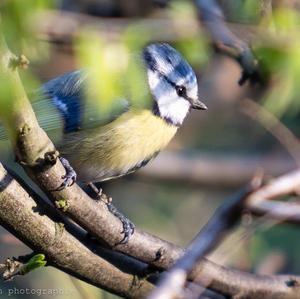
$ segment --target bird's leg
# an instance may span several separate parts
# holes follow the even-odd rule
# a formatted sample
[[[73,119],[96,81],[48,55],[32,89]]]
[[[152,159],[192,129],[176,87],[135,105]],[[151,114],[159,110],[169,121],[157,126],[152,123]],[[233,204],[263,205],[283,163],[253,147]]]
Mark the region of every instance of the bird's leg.
[[[135,226],[128,218],[118,211],[116,207],[112,204],[112,198],[110,197],[108,202],[107,205],[109,211],[122,222],[123,227],[123,231],[121,233],[125,234],[124,235],[123,239],[118,243],[120,244],[125,244],[129,241],[130,237],[134,234]]]
[[[96,195],[96,199],[98,200],[102,200],[107,206],[108,210],[116,217],[120,220],[123,226],[123,231],[120,233],[124,234],[124,236],[122,240],[117,244],[125,244],[129,241],[130,237],[134,234],[135,226],[128,218],[118,211],[116,207],[112,204],[112,198],[107,196],[103,193],[101,188],[97,188],[97,186],[93,183],[89,183],[88,185],[91,189]]]
[[[66,172],[66,174],[62,176],[63,182],[59,188],[59,190],[62,190],[67,187],[71,186],[76,182],[77,176],[76,172],[75,171],[70,164],[68,160],[62,157],[59,157],[60,161],[64,167]]]

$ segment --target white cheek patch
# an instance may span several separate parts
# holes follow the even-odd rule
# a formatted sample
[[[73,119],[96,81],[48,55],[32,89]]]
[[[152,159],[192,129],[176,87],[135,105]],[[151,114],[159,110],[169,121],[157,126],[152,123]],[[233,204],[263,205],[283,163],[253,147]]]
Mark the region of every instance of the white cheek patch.
[[[168,119],[173,123],[180,126],[183,122],[190,109],[190,103],[186,100],[178,96],[176,91],[175,91],[174,87],[167,83],[164,84],[162,80],[159,75],[152,71],[148,69],[148,80],[151,91],[157,103],[161,117]]]
[[[170,98],[167,102],[163,97],[158,103],[158,105],[160,113],[163,118],[170,119],[173,123],[177,125],[181,125],[182,124],[190,109],[190,103],[186,100],[176,96],[176,98]]]

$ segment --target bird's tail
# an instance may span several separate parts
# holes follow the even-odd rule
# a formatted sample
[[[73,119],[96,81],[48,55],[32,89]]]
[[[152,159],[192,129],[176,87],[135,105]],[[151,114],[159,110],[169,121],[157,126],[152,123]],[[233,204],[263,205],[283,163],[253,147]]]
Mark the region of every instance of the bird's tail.
[[[46,131],[50,131],[59,129],[60,130],[64,129],[63,128],[63,121],[59,112],[49,99],[45,98],[41,98],[36,100],[31,103],[36,116],[40,126]],[[7,134],[3,125],[0,120],[0,140],[7,140],[8,138]]]

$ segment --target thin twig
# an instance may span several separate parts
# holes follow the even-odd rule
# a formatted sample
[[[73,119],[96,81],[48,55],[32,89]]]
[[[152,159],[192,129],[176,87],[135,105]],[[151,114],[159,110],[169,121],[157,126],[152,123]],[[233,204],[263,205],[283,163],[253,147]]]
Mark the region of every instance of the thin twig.
[[[281,143],[291,156],[294,160],[298,167],[300,165],[300,142],[298,138],[292,133],[290,129],[285,126],[276,116],[271,113],[258,103],[250,99],[243,99],[241,102],[241,108],[242,112],[253,119],[257,121],[268,131]]]
[[[199,15],[202,22],[206,27],[209,33],[216,50],[235,59],[241,66],[243,71],[239,84],[242,85],[248,80],[251,82],[262,82],[262,79],[259,73],[258,65],[257,61],[253,55],[251,50],[247,43],[246,43],[232,33],[225,23],[225,19],[223,14],[217,3],[217,1],[213,0],[194,0],[195,4],[199,11]]]
[[[224,204],[216,210],[215,214],[211,217],[207,224],[203,227],[197,236],[187,249],[185,254],[179,259],[159,284],[157,288],[150,294],[149,299],[168,299],[180,297],[187,279],[188,275],[192,270],[195,264],[201,259],[210,251],[217,246],[224,237],[229,229],[239,220],[244,203],[245,200],[249,194],[258,188],[261,184],[261,179],[257,177],[245,188],[235,195],[230,199],[226,200]]]
[[[250,195],[247,200],[247,206],[251,212],[256,213],[254,214],[264,215],[270,218],[278,220],[282,222],[287,222],[296,224],[300,224],[300,207],[299,202],[279,202],[273,200],[285,196],[293,196],[299,194],[300,186],[300,170],[298,169],[294,171],[273,180],[268,184],[262,187],[255,192]]]

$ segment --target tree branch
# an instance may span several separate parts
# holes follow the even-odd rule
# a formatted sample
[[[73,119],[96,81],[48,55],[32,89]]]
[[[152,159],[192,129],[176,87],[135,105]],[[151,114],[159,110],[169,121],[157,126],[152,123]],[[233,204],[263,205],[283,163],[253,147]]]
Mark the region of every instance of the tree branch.
[[[199,10],[199,14],[200,18],[207,29],[209,33],[216,50],[222,53],[235,59],[239,63],[243,70],[241,79],[239,80],[239,84],[243,85],[249,78],[250,82],[262,82],[262,79],[259,73],[257,62],[250,49],[248,45],[243,41],[233,34],[227,26],[225,22],[224,16],[216,1],[214,0],[194,0],[195,4]]]
[[[219,234],[230,224],[230,215],[234,215],[235,208],[238,208],[241,203],[247,201],[250,205],[254,198],[263,196],[269,199],[275,196],[289,194],[299,188],[300,171],[286,175],[275,180],[269,185],[252,189],[250,195],[245,194],[245,191],[233,198],[229,203],[225,203],[215,214],[201,232],[192,244],[192,251],[188,250],[179,262],[175,264],[174,271],[170,271],[171,279],[166,281],[162,288],[153,291],[153,298],[173,298],[182,295],[181,291],[186,278],[221,293],[226,296],[237,298],[297,298],[300,293],[300,282],[299,277],[287,275],[270,276],[264,275],[256,275],[241,272],[236,276],[238,272],[224,267],[221,267],[214,272],[213,265],[204,259],[196,264],[196,260],[204,256],[220,236]],[[193,265],[194,269],[191,273],[188,273],[191,269]]]
[[[204,259],[197,266],[194,271],[190,274],[189,279],[229,296],[239,294],[243,294],[248,298],[264,298],[265,294],[272,294],[276,298],[296,298],[291,295],[296,296],[297,286],[300,282],[299,278],[292,276],[259,276],[229,269],[219,266]],[[25,219],[26,227],[22,224],[13,231],[11,229],[11,220],[19,221],[20,211],[28,212],[39,219],[46,217],[34,212],[32,208],[35,204],[30,197],[26,195],[26,202],[30,201],[29,208],[25,210],[22,205],[17,204],[17,217],[11,217],[6,212],[12,212],[12,208],[9,206],[7,211],[1,206],[3,193],[5,190],[12,198],[12,204],[18,203],[22,203],[24,199],[22,193],[18,193],[11,185],[11,183],[7,184],[13,189],[8,189],[8,185],[3,191],[3,180],[1,175],[0,212],[0,219],[2,219],[1,211],[5,215],[9,226],[4,226],[31,247],[31,239],[27,242],[22,236],[23,229],[29,232],[35,225],[37,219]],[[47,242],[45,245],[43,240],[39,246],[45,246],[45,248],[35,248],[40,251],[44,251],[51,262],[53,255],[54,266],[66,271],[65,267],[57,263],[57,258],[62,257],[59,263],[64,263],[66,254],[62,248],[69,248],[63,243],[51,242],[55,236],[55,232],[49,242],[60,247],[60,253],[57,257],[56,254],[49,255],[48,250],[53,253],[53,247],[49,247]],[[153,246],[157,243],[160,245],[166,245],[167,252],[164,253],[162,258],[153,264],[167,265],[164,267],[172,266],[167,264],[163,260],[169,261],[181,255],[184,252],[179,248],[173,245],[173,250],[167,247],[167,243],[159,239],[152,238],[154,243],[147,243]],[[80,271],[77,267],[82,264],[84,254],[86,253],[87,249],[71,236],[74,247],[72,251],[75,255],[74,260],[76,267],[76,271]],[[90,282],[84,278],[86,274],[81,277],[77,274],[72,272],[72,256],[67,258],[68,268],[68,273]],[[46,223],[44,228],[55,231],[55,223]],[[64,242],[69,239],[68,232],[64,231],[63,238],[59,238],[59,242]],[[97,273],[100,272],[96,277],[102,273],[101,268],[93,268]],[[38,231],[36,237],[45,236]],[[124,263],[124,257],[122,256],[119,263]],[[106,255],[108,256],[112,253],[106,250]],[[141,245],[138,250],[145,250]],[[109,259],[116,261],[115,257]],[[89,274],[94,277],[94,272]],[[111,272],[105,272],[106,276]],[[166,258],[168,253],[170,256]],[[20,234],[19,229],[22,229]],[[44,238],[48,240],[48,237]]]
[[[201,230],[193,241],[188,247],[185,253],[168,272],[168,273],[160,282],[157,288],[147,297],[150,299],[171,299],[180,297],[183,292],[186,281],[189,274],[192,270],[195,264],[200,260],[219,244],[229,230],[239,219],[243,208],[243,204],[247,197],[253,190],[258,188],[261,183],[261,180],[253,180],[253,182],[230,199],[226,200],[216,211],[205,226]]]
[[[248,197],[247,202],[247,206],[253,213],[261,215],[265,215],[270,218],[278,220],[280,222],[284,222],[293,223],[299,225],[300,223],[300,208],[299,203],[293,202],[284,202],[272,201],[277,198],[284,196],[288,196],[299,195],[300,187],[300,170],[298,169],[294,171],[273,180],[268,184],[262,187]]]
[[[21,186],[18,182],[11,177],[0,163],[0,223],[4,227],[36,252],[41,252],[45,254],[48,263],[59,269],[91,284],[127,298],[140,298],[146,295],[152,288],[152,284],[145,280],[137,280],[135,275],[122,271],[91,251],[73,236],[59,223],[54,221],[44,214],[29,195]]]
[[[233,157],[223,154],[210,154],[207,152],[202,152],[185,154],[174,151],[166,150],[161,153],[151,164],[140,170],[137,179],[160,181],[183,182],[187,182],[196,186],[203,185],[214,188],[219,187],[232,189],[247,184],[251,179],[258,168],[264,169],[265,173],[272,176],[278,176],[294,169],[296,165],[292,159],[283,155],[274,160],[272,156],[264,155],[241,155]]]

